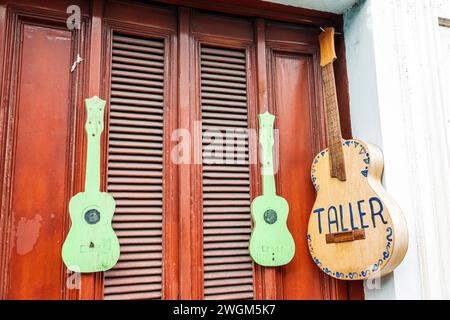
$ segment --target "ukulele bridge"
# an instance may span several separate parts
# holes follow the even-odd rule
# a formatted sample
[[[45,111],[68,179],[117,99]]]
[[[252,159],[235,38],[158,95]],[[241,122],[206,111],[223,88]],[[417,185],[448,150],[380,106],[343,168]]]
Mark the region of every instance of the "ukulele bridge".
[[[366,239],[365,230],[363,229],[357,229],[359,230],[355,230],[347,232],[328,234],[326,236],[326,242],[327,244],[338,243],[350,242],[358,240],[362,240]]]

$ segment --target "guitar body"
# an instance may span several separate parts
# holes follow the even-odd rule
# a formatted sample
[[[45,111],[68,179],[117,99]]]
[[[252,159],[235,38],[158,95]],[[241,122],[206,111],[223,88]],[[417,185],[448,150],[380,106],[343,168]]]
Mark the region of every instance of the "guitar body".
[[[291,261],[295,252],[295,244],[292,236],[287,227],[287,220],[289,209],[288,203],[284,198],[274,195],[264,195],[256,198],[253,202],[251,208],[252,216],[254,223],[254,227],[249,247],[250,254],[253,260],[257,263],[264,266],[272,267],[284,265]]]
[[[65,263],[70,270],[78,272],[96,272],[110,270],[117,262],[120,255],[120,247],[118,239],[112,227],[112,219],[115,209],[115,201],[109,194],[100,192],[94,193],[81,192],[74,196],[69,203],[69,209],[72,225],[62,249],[62,255]]]
[[[400,209],[382,186],[381,181],[384,163],[381,150],[374,146],[359,140],[347,140],[342,143],[347,176],[345,181],[330,177],[330,154],[328,149],[321,152],[315,159],[312,166],[312,180],[317,192],[317,198],[311,213],[308,230],[308,243],[310,252],[316,265],[326,273],[335,278],[345,280],[360,280],[378,275],[382,276],[394,270],[404,258],[408,245],[408,234],[406,222]]]

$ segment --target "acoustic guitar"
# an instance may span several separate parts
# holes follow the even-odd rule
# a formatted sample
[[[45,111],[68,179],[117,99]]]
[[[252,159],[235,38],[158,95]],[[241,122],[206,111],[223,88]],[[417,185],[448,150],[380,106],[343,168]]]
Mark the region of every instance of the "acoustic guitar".
[[[383,188],[381,181],[384,163],[381,150],[372,144],[359,140],[342,140],[333,64],[336,59],[333,28],[327,28],[320,36],[321,64],[326,110],[328,148],[320,152],[313,161],[311,174],[313,183],[317,192],[317,197],[310,216],[307,239],[310,252],[316,265],[327,274],[340,280],[359,280],[377,276],[382,276],[391,272],[400,264],[406,253],[408,245],[408,234],[406,221],[399,207]]]
[[[69,209],[72,225],[62,248],[62,258],[69,270],[82,273],[106,271],[112,268],[118,261],[120,254],[120,248],[118,239],[112,228],[112,220],[115,209],[115,201],[111,195],[100,191],[100,137],[104,128],[103,117],[106,102],[97,97],[86,99],[87,120],[85,127],[87,138],[87,147],[85,191],[77,194],[70,199]]]
[[[251,205],[251,212],[254,224],[249,246],[250,255],[257,264],[268,267],[273,267],[285,265],[291,261],[295,252],[295,244],[292,236],[288,229],[286,224],[289,210],[288,202],[283,198],[277,195],[276,191],[273,164],[273,155],[272,151],[274,143],[273,128],[275,117],[267,112],[259,116],[261,154],[263,195],[255,198]]]

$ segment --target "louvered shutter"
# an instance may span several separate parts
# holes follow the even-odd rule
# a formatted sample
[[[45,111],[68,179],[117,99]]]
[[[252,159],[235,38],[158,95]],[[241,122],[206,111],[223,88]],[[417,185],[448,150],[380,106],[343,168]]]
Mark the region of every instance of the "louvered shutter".
[[[114,34],[112,48],[111,97],[108,160],[108,192],[114,196],[117,206],[113,221],[113,226],[119,238],[121,246],[121,255],[118,264],[111,270],[105,273],[104,292],[104,299],[159,299],[162,295],[162,238],[163,152],[164,42],[158,39],[149,39],[125,35]]]
[[[247,84],[245,51],[201,46],[201,99],[203,142],[203,182],[204,282],[204,299],[253,299],[253,268],[248,248],[251,231],[250,198],[250,175],[248,159]]]

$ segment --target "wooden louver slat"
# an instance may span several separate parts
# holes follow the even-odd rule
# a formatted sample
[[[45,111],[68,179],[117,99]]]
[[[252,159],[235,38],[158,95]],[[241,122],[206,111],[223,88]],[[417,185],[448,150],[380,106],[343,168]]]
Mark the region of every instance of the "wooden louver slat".
[[[117,206],[113,222],[113,226],[119,238],[121,246],[121,254],[118,264],[111,270],[105,273],[104,288],[104,298],[112,300],[121,299],[160,299],[162,295],[162,256],[163,186],[163,142],[164,68],[164,41],[157,39],[147,39],[133,36],[114,34],[112,46],[111,101],[108,158],[108,192],[114,196]]]
[[[248,247],[251,231],[250,200],[250,173],[248,159],[248,127],[246,58],[245,51],[201,46],[201,100],[203,139],[203,222],[204,290],[204,299],[254,299],[253,278],[253,266],[248,251]],[[218,136],[219,131],[223,136]]]

